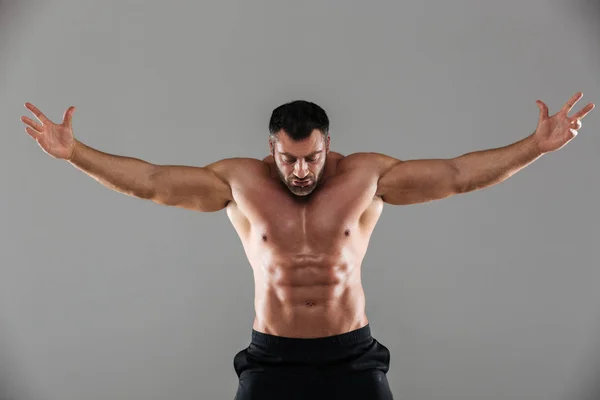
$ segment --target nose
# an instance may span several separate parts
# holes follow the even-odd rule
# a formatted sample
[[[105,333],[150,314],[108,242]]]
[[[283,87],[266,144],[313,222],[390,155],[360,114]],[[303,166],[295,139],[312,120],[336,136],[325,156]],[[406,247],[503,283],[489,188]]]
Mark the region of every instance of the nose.
[[[304,179],[309,173],[308,167],[308,163],[304,160],[303,159],[299,159],[295,165],[294,170],[294,175],[300,179]]]

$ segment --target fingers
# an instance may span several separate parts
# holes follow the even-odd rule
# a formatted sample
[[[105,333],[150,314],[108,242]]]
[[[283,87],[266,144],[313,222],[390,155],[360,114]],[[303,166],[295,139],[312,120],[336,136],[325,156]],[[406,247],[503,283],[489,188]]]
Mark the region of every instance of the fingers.
[[[22,122],[23,122],[30,126],[35,130],[39,132],[43,131],[43,126],[40,124],[27,117],[23,116],[24,117],[21,117]]]
[[[536,103],[538,106],[540,110],[540,121],[549,118],[548,112],[548,108],[546,104],[540,100],[537,100]]]
[[[577,102],[583,96],[583,92],[577,92],[562,108],[560,112],[566,114],[568,114],[573,107]]]
[[[29,127],[27,127],[25,128],[27,132],[32,138],[37,140],[39,138],[40,134],[40,133]]]
[[[66,126],[71,126],[72,121],[72,117],[76,107],[72,106],[65,111],[63,118],[63,124],[68,125]]]
[[[586,116],[589,112],[595,108],[595,105],[592,103],[587,104],[582,110],[579,111],[570,118],[572,119],[581,119]]]
[[[26,104],[25,102],[25,107],[29,109],[42,123],[51,122],[43,113],[32,104],[28,102]]]

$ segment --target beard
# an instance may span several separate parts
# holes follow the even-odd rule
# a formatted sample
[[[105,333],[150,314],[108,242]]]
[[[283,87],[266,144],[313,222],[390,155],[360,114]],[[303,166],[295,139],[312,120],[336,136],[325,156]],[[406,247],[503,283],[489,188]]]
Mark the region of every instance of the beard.
[[[299,196],[306,196],[313,192],[316,188],[323,174],[325,168],[323,167],[318,173],[318,175],[315,179],[314,175],[310,175],[301,180],[293,176],[289,177],[285,177],[281,172],[277,166],[276,168],[277,172],[280,177],[282,181],[286,186],[294,195]],[[298,186],[293,183],[294,180],[304,181],[308,180],[312,182],[305,186]]]

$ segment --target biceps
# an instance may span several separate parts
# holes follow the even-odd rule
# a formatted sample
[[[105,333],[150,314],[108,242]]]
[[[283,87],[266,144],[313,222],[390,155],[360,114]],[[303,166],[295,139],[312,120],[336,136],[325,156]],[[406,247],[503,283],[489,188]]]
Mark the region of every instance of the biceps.
[[[204,167],[178,166],[158,165],[152,176],[152,201],[158,204],[166,205],[199,211],[210,212],[221,210],[231,199],[231,191],[229,185],[215,173],[212,169]]]
[[[412,160],[396,163],[383,174],[378,182],[378,193],[385,202],[392,204],[411,204],[441,199],[458,193],[457,177],[458,172],[453,162],[449,159],[429,159],[427,160]]]

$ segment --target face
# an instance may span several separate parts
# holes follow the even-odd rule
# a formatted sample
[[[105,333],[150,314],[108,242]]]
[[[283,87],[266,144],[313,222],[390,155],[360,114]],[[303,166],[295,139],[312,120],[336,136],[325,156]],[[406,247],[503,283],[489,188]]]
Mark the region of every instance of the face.
[[[329,147],[330,137],[324,138],[320,131],[315,129],[309,137],[301,141],[293,141],[283,130],[278,133],[278,140],[274,140],[270,141],[270,149],[275,161],[277,171],[283,182],[294,195],[301,196],[305,196],[311,193],[317,186],[321,178],[324,171],[326,156],[329,151]]]

